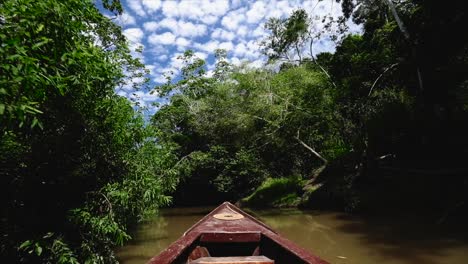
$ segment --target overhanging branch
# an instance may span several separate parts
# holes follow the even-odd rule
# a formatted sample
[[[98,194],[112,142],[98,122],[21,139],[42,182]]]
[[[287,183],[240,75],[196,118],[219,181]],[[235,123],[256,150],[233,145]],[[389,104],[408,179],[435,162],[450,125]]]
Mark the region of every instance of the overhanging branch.
[[[328,160],[323,157],[316,151],[311,147],[309,146],[304,142],[300,139],[299,134],[300,133],[298,129],[297,134],[297,136],[295,138],[299,143],[311,152],[317,157],[325,163],[323,164],[327,164],[328,162]]]

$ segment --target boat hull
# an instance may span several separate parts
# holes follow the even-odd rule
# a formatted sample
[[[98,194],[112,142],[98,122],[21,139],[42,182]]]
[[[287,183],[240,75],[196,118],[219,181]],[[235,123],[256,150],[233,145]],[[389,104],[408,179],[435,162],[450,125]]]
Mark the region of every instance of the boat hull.
[[[214,258],[240,256],[264,256],[272,260],[277,264],[307,263],[314,264],[324,264],[328,263],[308,251],[305,250],[289,240],[281,236],[269,227],[230,203],[225,202],[211,212],[184,233],[184,235],[157,256],[153,257],[147,264],[184,264],[189,263],[197,258],[208,256]]]

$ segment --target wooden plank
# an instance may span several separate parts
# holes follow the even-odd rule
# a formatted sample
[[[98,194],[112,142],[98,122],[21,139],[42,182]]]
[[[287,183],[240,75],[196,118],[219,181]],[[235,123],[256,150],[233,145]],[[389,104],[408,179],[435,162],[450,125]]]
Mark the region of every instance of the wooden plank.
[[[228,243],[226,242],[232,243],[236,242],[240,243],[245,242],[259,242],[261,239],[261,233],[259,232],[220,232],[218,233],[203,233],[200,238],[200,242],[219,243]]]
[[[240,257],[208,257],[200,258],[190,263],[193,264],[274,264],[274,261],[264,256],[242,256]]]

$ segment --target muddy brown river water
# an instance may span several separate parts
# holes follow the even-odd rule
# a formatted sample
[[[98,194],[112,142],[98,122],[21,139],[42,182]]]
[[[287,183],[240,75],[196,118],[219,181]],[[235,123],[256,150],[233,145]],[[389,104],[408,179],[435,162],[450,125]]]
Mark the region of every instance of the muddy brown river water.
[[[453,224],[443,223],[437,223],[440,217],[413,213],[407,213],[398,215],[374,216],[370,217],[358,216],[350,216],[343,213],[316,211],[302,211],[294,209],[276,210],[246,210],[274,229],[280,234],[331,263],[346,264],[468,264],[468,228],[466,223]],[[192,225],[214,208],[177,208],[161,210],[161,214],[150,221],[140,224],[133,234],[133,240],[116,252],[121,264],[136,264],[146,263],[152,256],[156,255],[178,238]]]

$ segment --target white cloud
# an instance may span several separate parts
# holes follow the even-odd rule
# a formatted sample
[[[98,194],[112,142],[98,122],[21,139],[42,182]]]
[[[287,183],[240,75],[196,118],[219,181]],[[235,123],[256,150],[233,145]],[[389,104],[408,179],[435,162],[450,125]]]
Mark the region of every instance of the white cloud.
[[[179,34],[183,36],[193,36],[191,37],[197,36],[201,36],[206,34],[207,28],[205,25],[201,24],[194,24],[190,22],[187,22],[179,21],[179,32],[176,32]]]
[[[143,31],[139,28],[128,28],[123,31],[123,33],[126,37],[131,43],[140,43],[144,35]]]
[[[127,4],[133,12],[134,11],[137,15],[142,16],[146,16],[146,14],[142,5],[141,0],[126,0]]]
[[[284,1],[280,1],[275,5],[269,5],[269,9],[267,12],[267,17],[282,17],[289,16],[292,11],[293,11],[294,7],[290,5],[290,2],[286,0],[282,0]]]
[[[172,1],[164,1],[162,4],[162,13],[167,17],[179,17],[184,19],[188,18],[194,20],[202,21],[207,24],[212,24],[216,22],[218,18],[226,13],[229,9],[229,0],[185,0],[180,2]]]
[[[230,12],[225,16],[223,18],[221,22],[221,24],[231,30],[236,30],[239,24],[245,21],[245,16],[244,14],[246,9],[245,8],[241,8]]]
[[[209,78],[213,76],[214,74],[214,70],[209,70],[203,75]]]
[[[178,25],[177,20],[176,20],[172,18],[165,18],[158,23],[159,27],[166,28],[167,28],[174,32],[177,32],[178,28]]]
[[[325,2],[319,2],[315,8],[313,10],[314,15],[322,17],[323,16],[331,16],[336,17],[340,15],[341,15],[341,6],[336,4],[332,5],[331,3]]]
[[[178,3],[174,1],[164,1],[162,4],[162,11],[165,16],[170,17],[176,16],[179,14],[178,9]]]
[[[261,1],[257,1],[252,5],[250,10],[246,13],[247,17],[247,22],[250,23],[256,23],[260,21],[265,15],[266,11],[265,3]]]
[[[218,28],[214,30],[211,35],[211,38],[223,40],[227,40],[231,41],[235,38],[235,34],[233,32],[224,30],[225,29]]]
[[[174,44],[175,40],[175,35],[170,32],[164,32],[166,33],[158,34],[151,34],[148,39],[148,42],[151,44],[155,45],[159,44],[166,45]]]
[[[140,107],[146,107],[150,105],[152,103],[160,99],[157,93],[153,93],[150,91],[133,91],[135,92],[128,93],[127,96],[131,101],[136,103],[140,105]]]
[[[234,54],[237,56],[241,57],[245,55],[247,52],[247,48],[244,43],[241,43],[237,44],[234,50]]]
[[[251,40],[246,43],[247,51],[245,56],[251,59],[255,59],[261,57],[260,48],[259,44],[254,40]]]
[[[194,43],[194,45],[193,46],[198,49],[202,50],[206,52],[213,53],[217,48],[218,50],[219,42],[215,40],[214,40],[203,43]]]
[[[354,34],[362,34],[363,30],[362,25],[358,25],[353,22],[351,17],[346,23],[346,24],[349,28],[349,32],[352,32]]]
[[[174,69],[179,69],[184,65],[183,60],[178,58],[178,57],[184,55],[181,53],[174,53],[170,60],[170,64],[171,70]],[[166,69],[165,71],[167,71]]]
[[[252,36],[255,37],[263,37],[267,35],[268,33],[262,26],[258,26],[252,33]]]
[[[176,20],[172,18],[166,18],[159,22],[159,26],[161,27],[170,29],[173,33],[179,36],[188,37],[195,37],[205,35],[207,31],[207,29],[206,25],[202,24],[196,24],[182,20]]]
[[[243,37],[247,35],[248,29],[246,26],[240,26],[237,31],[237,35]]]
[[[214,15],[208,15],[204,16],[200,19],[203,23],[211,25],[212,24],[216,23],[218,21],[218,17]]]
[[[201,8],[205,13],[212,14],[217,16],[221,16],[225,14],[229,9],[229,1],[227,0],[216,0],[212,1],[202,1],[202,5]]]
[[[165,55],[161,55],[157,57],[158,61],[166,61],[168,58],[168,56],[164,54]]]
[[[124,11],[117,19],[119,24],[123,25],[124,26],[136,25],[136,21],[134,17],[129,14],[125,12]]]
[[[149,21],[151,22],[145,22],[143,25],[144,29],[149,32],[153,32],[157,30],[159,26],[157,22],[153,21]]]
[[[156,65],[146,65],[146,69],[149,70],[149,74],[152,75],[155,73]]]
[[[198,14],[202,12],[202,2],[198,1],[180,1],[177,6],[178,16],[184,19],[187,18],[196,18]]]
[[[236,66],[240,66],[242,63],[242,61],[237,57],[233,57],[230,59],[230,63]]]
[[[253,68],[259,68],[263,66],[265,62],[263,59],[258,59],[254,61],[250,63],[249,62],[249,66]]]
[[[151,12],[152,13],[158,10],[161,6],[161,1],[159,0],[143,0],[142,2],[145,8]]]
[[[125,91],[121,91],[121,90],[117,92],[117,95],[124,97],[127,97],[127,93]]]
[[[153,77],[153,81],[157,82],[155,83],[161,83],[159,84],[166,83],[167,79],[166,78],[163,74],[159,74],[159,75]]]
[[[145,92],[141,92],[139,95],[140,98],[146,102],[150,102],[155,101],[159,98],[158,97],[157,93]]]
[[[315,41],[313,47],[313,48],[315,55],[322,52],[333,52],[335,49],[334,42],[329,39],[320,39],[319,41]]]
[[[158,43],[156,39],[152,39],[153,43],[151,43],[149,39],[148,37],[148,41],[151,45],[152,44],[150,48],[146,49],[146,53],[147,51],[153,57],[158,56],[164,54],[168,54],[169,52],[169,51],[166,46]]]
[[[203,60],[207,60],[205,59],[209,56],[208,55],[207,53],[199,52],[195,52],[194,55],[199,58]]]
[[[177,37],[176,44],[176,45],[184,47],[188,46],[192,43],[190,41],[183,37],[179,37],[178,39]]]
[[[231,8],[235,9],[236,8],[240,7],[242,4],[242,0],[232,0],[231,3]]]
[[[230,42],[222,42],[224,43],[220,43],[218,47],[219,49],[223,49],[227,51],[229,51],[233,49],[234,47],[234,45]]]
[[[129,74],[129,72],[124,72],[124,73],[128,78],[126,82],[121,88],[119,91],[121,91],[123,90],[128,92],[128,95],[132,93],[134,84],[138,84],[136,85],[143,83],[145,79],[142,77],[131,77]]]

